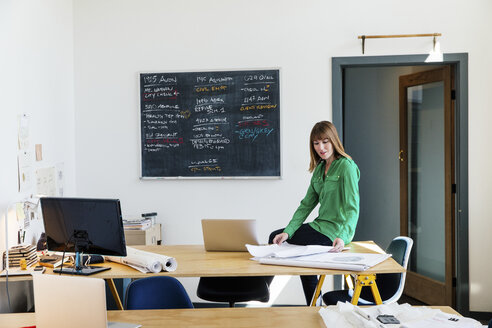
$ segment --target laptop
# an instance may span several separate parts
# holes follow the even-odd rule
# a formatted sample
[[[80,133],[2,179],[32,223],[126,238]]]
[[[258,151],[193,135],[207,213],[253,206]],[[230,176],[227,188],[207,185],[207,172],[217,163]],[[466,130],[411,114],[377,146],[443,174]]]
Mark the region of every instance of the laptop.
[[[256,230],[256,220],[250,219],[202,219],[202,228],[205,251],[247,251],[245,244],[259,245]]]
[[[83,327],[106,328],[137,328],[142,326],[136,324],[113,322],[107,322],[105,283],[103,279],[82,277],[38,274],[33,275],[33,285],[37,328],[60,328],[70,327],[74,328]]]

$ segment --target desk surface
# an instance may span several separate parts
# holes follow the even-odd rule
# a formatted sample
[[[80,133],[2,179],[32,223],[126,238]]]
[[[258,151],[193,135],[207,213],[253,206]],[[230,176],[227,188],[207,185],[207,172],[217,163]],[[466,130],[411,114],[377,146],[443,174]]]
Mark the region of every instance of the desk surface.
[[[146,310],[108,311],[108,321],[114,321],[141,324],[143,328],[162,327],[227,327],[250,328],[257,327],[280,327],[284,328],[289,327],[325,327],[320,315],[318,313],[320,307],[270,307],[268,308],[219,308],[197,309],[165,310]],[[5,328],[35,325],[35,313],[20,313],[18,314],[0,314],[0,321]],[[459,314],[451,308],[446,306],[431,306],[448,313]]]
[[[251,256],[248,252],[207,252],[202,245],[168,245],[164,246],[132,246],[136,248],[176,258],[178,265],[177,271],[171,272],[163,272],[155,274],[145,274],[122,264],[108,262],[97,265],[104,266],[110,266],[111,270],[88,276],[106,279],[123,278],[140,278],[152,275],[165,275],[177,277],[200,277],[223,276],[254,276],[277,275],[334,275],[356,273],[352,271],[281,266],[260,264],[256,261],[250,260]],[[368,274],[404,272],[404,268],[391,258],[361,273]],[[364,253],[383,253],[383,250],[372,241],[352,242],[349,252]],[[30,275],[22,277],[8,277],[13,281],[30,279]],[[46,273],[52,274],[52,269],[47,268]]]

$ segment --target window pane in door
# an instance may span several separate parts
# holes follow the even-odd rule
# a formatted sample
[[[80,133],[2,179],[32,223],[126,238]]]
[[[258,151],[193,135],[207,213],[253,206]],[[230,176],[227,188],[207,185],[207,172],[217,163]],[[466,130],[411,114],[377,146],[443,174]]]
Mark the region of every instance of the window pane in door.
[[[409,265],[410,270],[436,280],[444,282],[445,276],[445,214],[444,131],[444,82],[436,82],[407,88],[408,150],[408,208],[409,236],[415,241]]]

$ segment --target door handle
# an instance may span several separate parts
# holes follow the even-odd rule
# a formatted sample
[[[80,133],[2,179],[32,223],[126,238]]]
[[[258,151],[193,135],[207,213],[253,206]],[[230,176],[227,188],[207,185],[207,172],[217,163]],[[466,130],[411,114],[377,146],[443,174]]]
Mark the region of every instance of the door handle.
[[[403,155],[404,151],[402,150],[400,150],[398,156],[399,159],[402,163],[404,160]]]

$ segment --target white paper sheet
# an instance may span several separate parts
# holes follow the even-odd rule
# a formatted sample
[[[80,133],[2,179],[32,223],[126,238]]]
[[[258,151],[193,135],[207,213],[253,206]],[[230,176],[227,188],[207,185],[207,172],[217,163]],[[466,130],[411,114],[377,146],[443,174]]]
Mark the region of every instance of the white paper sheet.
[[[34,185],[34,174],[32,154],[31,152],[22,150],[18,154],[18,178],[19,186],[18,191],[25,193],[31,191]]]
[[[29,131],[30,119],[28,115],[26,114],[21,114],[23,115],[18,115],[18,149],[21,150],[27,150],[29,146],[30,142],[29,137]]]
[[[275,244],[258,246],[246,244],[247,249],[250,254],[255,257],[268,257],[287,258],[297,256],[301,256],[322,253],[330,252],[333,250],[333,246],[312,245],[308,245],[304,246],[300,245],[293,245],[288,243],[284,243],[280,245]],[[351,248],[345,247],[344,250]]]
[[[348,253],[344,252],[340,253],[330,252],[334,247],[315,245],[301,246],[284,243],[280,246],[275,244],[273,245],[263,246],[245,245],[252,256],[254,256],[253,260],[257,260],[262,264],[278,265],[332,269],[356,271],[358,272],[363,271],[391,257],[391,254],[355,253]]]
[[[36,171],[36,175],[37,193],[38,194],[46,196],[55,196],[56,194],[55,168],[56,167],[49,167],[47,168],[41,168]]]
[[[320,254],[316,254],[304,256],[295,258],[300,261],[317,262],[326,262],[344,264],[357,265],[367,267],[371,267],[385,260],[391,256],[391,254],[364,253],[363,253],[324,253]]]
[[[431,317],[423,318],[418,318],[409,322],[402,324],[400,328],[425,328],[429,327],[436,328],[469,328],[482,327],[482,325],[477,321],[473,319],[445,313],[440,312]]]
[[[314,261],[310,261],[299,258],[271,258],[265,257],[267,258],[256,258],[261,264],[280,265],[287,266],[306,267],[328,269],[342,270],[346,270],[358,272],[364,271],[371,267],[362,263],[359,264],[355,263],[332,262]],[[391,255],[390,255],[380,260],[383,261]]]
[[[371,317],[367,320],[357,312],[358,307],[347,302],[345,303],[340,302],[335,306],[322,307],[319,312],[326,327],[348,328],[357,327],[388,327],[392,326],[406,328],[425,328],[429,327],[436,328],[468,328],[483,327],[480,323],[473,319],[445,313],[437,309],[433,309],[426,307],[415,307],[408,304],[401,304],[396,303],[379,305],[369,307],[362,309]],[[383,325],[376,319],[379,314],[388,314],[393,315],[400,321],[401,325]]]

